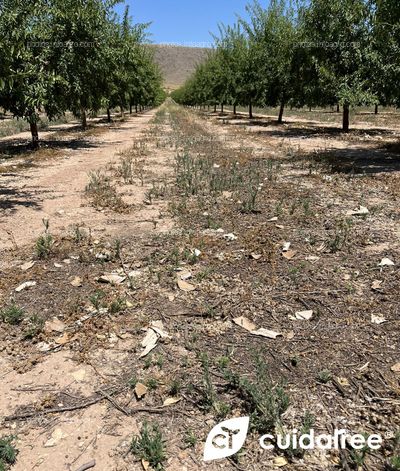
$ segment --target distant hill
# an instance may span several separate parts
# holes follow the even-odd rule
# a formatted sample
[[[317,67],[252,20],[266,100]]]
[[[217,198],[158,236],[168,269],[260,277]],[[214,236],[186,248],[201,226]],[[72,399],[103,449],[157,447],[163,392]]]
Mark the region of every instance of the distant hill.
[[[163,74],[166,88],[171,89],[179,88],[191,75],[195,69],[196,65],[204,61],[209,50],[210,49],[202,48],[177,46],[163,45],[150,45],[155,51],[155,60],[158,64]]]

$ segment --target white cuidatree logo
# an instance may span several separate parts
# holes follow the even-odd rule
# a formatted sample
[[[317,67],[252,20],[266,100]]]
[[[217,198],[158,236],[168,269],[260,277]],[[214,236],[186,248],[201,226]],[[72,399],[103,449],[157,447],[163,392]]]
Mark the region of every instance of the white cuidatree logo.
[[[248,432],[250,417],[239,417],[221,422],[212,429],[207,438],[204,450],[204,461],[208,461],[226,458],[235,454],[243,447]]]

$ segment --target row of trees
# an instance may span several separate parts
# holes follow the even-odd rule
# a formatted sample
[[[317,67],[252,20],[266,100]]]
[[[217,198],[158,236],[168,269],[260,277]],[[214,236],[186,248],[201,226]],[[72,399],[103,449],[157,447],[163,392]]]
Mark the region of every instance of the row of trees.
[[[215,46],[205,63],[199,65],[195,73],[182,88],[174,92],[173,97],[177,102],[188,105],[219,105],[230,104],[236,112],[236,105],[249,106],[249,116],[252,117],[252,105],[280,107],[278,122],[282,122],[285,106],[332,106],[343,105],[343,131],[349,131],[349,111],[352,106],[377,104],[400,106],[400,2],[396,0],[308,0],[292,2],[283,0],[270,0],[269,5],[265,8],[257,1],[247,6],[248,20],[239,19],[234,26],[219,26],[219,36],[215,36]]]
[[[95,113],[106,107],[110,119],[110,108],[119,107],[123,110],[133,106],[147,107],[161,102],[164,98],[161,75],[153,60],[151,49],[145,44],[147,24],[133,24],[127,7],[121,20],[116,14],[114,8],[119,0],[0,0],[0,107],[29,122],[34,146],[39,146],[38,127],[41,113],[45,112],[50,120],[59,117],[68,110],[80,117],[85,129],[87,111]]]

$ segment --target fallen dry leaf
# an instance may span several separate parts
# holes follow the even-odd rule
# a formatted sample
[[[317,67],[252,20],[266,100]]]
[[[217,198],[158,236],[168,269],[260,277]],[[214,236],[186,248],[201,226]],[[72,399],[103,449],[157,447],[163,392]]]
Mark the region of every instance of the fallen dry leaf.
[[[141,343],[141,344],[144,349],[139,358],[145,357],[147,355],[155,348],[160,338],[171,338],[164,330],[162,321],[153,321],[150,325],[148,329],[146,330],[146,334],[144,338]]]
[[[276,457],[273,462],[275,466],[279,467],[283,467],[289,464],[286,458],[282,457]]]
[[[286,338],[289,340],[292,340],[293,339],[295,335],[294,331],[291,331],[286,334]]]
[[[282,249],[283,252],[288,252],[290,248],[291,244],[291,242],[285,242]]]
[[[231,241],[237,240],[237,236],[232,233],[226,233],[228,234],[224,234],[223,236],[226,240]]]
[[[297,251],[293,250],[289,250],[287,251],[282,253],[282,256],[287,259],[290,260],[294,258],[297,253]]]
[[[255,260],[257,260],[261,259],[262,255],[261,254],[251,253],[251,257]]]
[[[163,406],[168,406],[173,405],[181,401],[183,399],[179,397],[169,397],[164,401]]]
[[[32,287],[36,285],[36,282],[34,281],[28,281],[23,283],[16,288],[15,289],[16,292],[19,292],[25,289]]]
[[[65,330],[66,326],[62,321],[55,317],[54,318],[50,320],[45,322],[45,324],[44,328],[45,332],[56,332],[61,333]]]
[[[397,363],[391,367],[391,371],[398,373],[400,373],[400,362],[398,363]]]
[[[45,442],[43,446],[47,448],[56,446],[60,441],[61,440],[67,436],[60,428],[56,428],[53,432],[50,439]]]
[[[373,314],[371,314],[371,322],[379,325],[384,323],[388,321],[384,318],[384,317]]]
[[[99,282],[113,284],[120,284],[125,281],[126,277],[125,276],[121,276],[115,273],[108,273],[110,274],[105,274],[99,277],[98,280]]]
[[[233,320],[234,323],[239,326],[242,327],[248,331],[251,332],[255,330],[256,330],[256,325],[251,321],[245,317],[241,316],[234,319]]]
[[[55,340],[55,342],[59,345],[63,345],[69,342],[69,336],[67,332],[64,333],[64,334]]]
[[[140,358],[144,357],[150,353],[156,346],[159,338],[158,334],[152,329],[148,329],[146,334],[141,344],[144,349],[142,353],[140,354]]]
[[[319,260],[320,260],[320,257],[316,256],[309,256],[305,257],[305,260],[312,262],[310,263],[314,263]]]
[[[184,281],[188,280],[188,279],[192,278],[192,273],[189,271],[184,270],[178,274],[178,278],[179,278]]]
[[[81,278],[77,276],[75,276],[71,282],[70,284],[75,287],[81,287],[82,285],[82,278]]]
[[[360,206],[357,210],[350,210],[346,212],[346,215],[351,216],[356,216],[369,214],[369,210],[365,207],[364,206]]]
[[[33,267],[35,263],[35,261],[30,261],[28,262],[27,262],[20,266],[20,268],[22,271],[26,271]]]
[[[71,372],[71,376],[73,376],[75,380],[79,382],[83,381],[86,376],[86,370],[84,369],[80,369],[76,371],[72,373]]]
[[[134,390],[137,397],[139,399],[143,398],[146,394],[148,392],[148,388],[144,384],[139,382],[140,383],[137,383]]]
[[[147,461],[143,459],[141,461],[142,466],[144,470],[145,471],[149,471],[150,469],[150,462]]]
[[[312,310],[308,310],[306,311],[300,311],[296,312],[294,316],[290,316],[288,317],[292,320],[311,320],[313,316],[313,312]]]
[[[196,288],[195,286],[183,280],[178,277],[177,283],[180,290],[187,292],[190,292],[195,290]]]
[[[379,264],[379,266],[394,266],[395,264],[391,259],[387,258],[383,258]]]
[[[280,336],[283,336],[283,334],[263,328],[258,328],[260,329],[251,332],[251,334],[258,336],[267,337],[265,338],[275,339]]]
[[[377,290],[380,289],[383,282],[383,281],[378,280],[374,280],[371,286],[371,287],[373,290]]]
[[[337,380],[340,385],[344,387],[346,387],[350,386],[350,384],[347,378],[343,377],[337,377]]]

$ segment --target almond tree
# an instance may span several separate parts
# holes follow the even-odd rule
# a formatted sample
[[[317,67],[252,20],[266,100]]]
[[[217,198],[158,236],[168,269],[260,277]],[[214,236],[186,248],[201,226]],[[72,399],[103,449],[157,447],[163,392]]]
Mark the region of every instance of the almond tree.
[[[373,93],[368,67],[371,65],[371,18],[369,5],[363,0],[310,0],[309,4],[303,11],[304,30],[308,33],[305,45],[309,50],[310,63],[315,73],[311,76],[311,83],[314,97],[318,98],[318,104],[324,106],[340,102],[343,106],[343,131],[348,132],[350,108],[353,106],[375,102],[376,98]]]
[[[55,99],[57,88],[61,80],[54,72],[49,65],[48,56],[48,47],[43,47],[48,39],[45,20],[42,13],[46,5],[44,0],[0,0],[0,106],[12,113],[14,117],[24,119],[30,124],[33,148],[37,148],[39,144],[38,123],[40,119],[40,111],[45,111],[50,119],[62,114],[63,108],[58,105]]]
[[[97,112],[101,107],[107,85],[107,81],[112,64],[107,53],[110,26],[114,20],[113,7],[118,1],[106,0],[51,0],[49,14],[49,34],[52,47],[50,57],[51,65],[56,74],[62,77],[64,87],[59,96],[61,106],[72,111],[75,115],[80,116],[83,129],[87,127],[87,111]]]
[[[373,36],[374,54],[374,60],[373,64],[375,81],[374,80],[375,90],[382,104],[393,104],[400,107],[400,3],[396,0],[375,0],[373,4],[374,18],[374,32]]]

